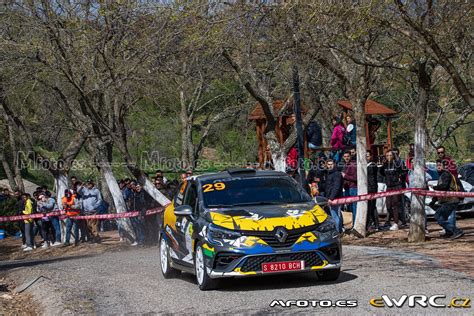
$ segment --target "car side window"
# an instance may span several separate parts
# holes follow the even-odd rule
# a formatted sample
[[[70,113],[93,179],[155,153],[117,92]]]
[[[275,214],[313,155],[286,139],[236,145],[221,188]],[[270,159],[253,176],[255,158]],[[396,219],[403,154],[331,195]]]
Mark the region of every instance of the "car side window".
[[[179,188],[178,193],[176,194],[174,203],[176,207],[179,206],[183,205],[184,198],[187,185],[187,182],[183,182]]]
[[[197,214],[197,189],[195,183],[191,184],[186,193],[184,201],[184,205],[188,205],[192,207],[193,209],[193,213],[196,214]]]

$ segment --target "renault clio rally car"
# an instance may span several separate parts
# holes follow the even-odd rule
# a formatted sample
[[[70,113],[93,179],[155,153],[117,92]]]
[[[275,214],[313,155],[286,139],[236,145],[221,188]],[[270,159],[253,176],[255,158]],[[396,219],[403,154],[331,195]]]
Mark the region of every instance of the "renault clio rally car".
[[[219,173],[190,177],[181,186],[173,201],[164,211],[160,231],[160,267],[165,278],[175,277],[182,271],[195,274],[200,290],[207,290],[217,288],[219,278],[239,277],[296,272],[315,272],[322,281],[335,281],[339,277],[341,265],[341,245],[335,223],[320,206],[316,204],[294,179],[281,172],[271,171],[257,171],[250,169],[233,169]]]

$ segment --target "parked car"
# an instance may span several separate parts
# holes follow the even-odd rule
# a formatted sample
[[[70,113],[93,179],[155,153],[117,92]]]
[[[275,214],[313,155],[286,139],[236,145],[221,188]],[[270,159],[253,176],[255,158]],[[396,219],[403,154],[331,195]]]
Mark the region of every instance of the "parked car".
[[[462,216],[466,216],[470,214],[474,214],[474,198],[464,198],[459,205],[457,213]],[[404,194],[403,201],[405,209],[405,216],[408,221],[410,216],[412,193],[409,192]],[[439,206],[439,203],[435,204],[434,208],[431,208],[428,204],[432,201],[432,197],[427,196],[425,200],[425,212],[428,218],[434,216],[436,210]],[[385,198],[378,198],[376,204],[379,215],[383,215],[387,214],[387,210],[385,204]],[[461,182],[466,192],[474,192],[474,186],[469,183],[465,181],[461,180]],[[378,183],[378,192],[386,192],[386,185],[383,183]],[[430,187],[429,190],[433,192],[432,186],[437,185],[437,180],[432,180],[427,183]]]

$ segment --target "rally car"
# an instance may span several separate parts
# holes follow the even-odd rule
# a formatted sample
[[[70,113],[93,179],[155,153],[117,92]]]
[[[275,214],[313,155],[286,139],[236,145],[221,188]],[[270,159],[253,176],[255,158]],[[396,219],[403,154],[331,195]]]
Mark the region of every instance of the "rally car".
[[[190,177],[181,186],[173,201],[164,211],[160,231],[160,265],[164,278],[176,277],[182,271],[195,274],[200,290],[207,290],[217,288],[219,278],[241,277],[294,272],[315,272],[322,281],[335,281],[339,277],[341,265],[341,248],[339,236],[334,221],[302,188],[296,181],[284,173],[273,171],[258,171],[251,169],[233,169],[224,172]]]

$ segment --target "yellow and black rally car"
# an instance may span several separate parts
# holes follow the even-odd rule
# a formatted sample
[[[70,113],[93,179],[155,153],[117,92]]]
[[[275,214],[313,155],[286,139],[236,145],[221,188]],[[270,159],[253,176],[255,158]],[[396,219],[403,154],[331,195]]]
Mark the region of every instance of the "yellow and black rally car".
[[[334,222],[321,207],[315,203],[296,181],[284,173],[272,171],[256,171],[252,169],[232,169],[224,172],[190,177],[181,186],[173,201],[164,211],[160,233],[160,253],[161,269],[165,278],[176,277],[180,271],[194,273],[201,290],[215,289],[219,278],[295,272],[315,272],[320,280],[333,281],[339,277],[341,264],[341,247],[338,233]]]

